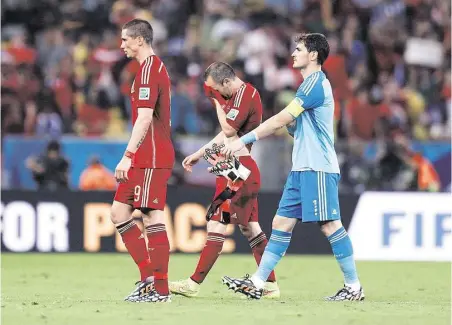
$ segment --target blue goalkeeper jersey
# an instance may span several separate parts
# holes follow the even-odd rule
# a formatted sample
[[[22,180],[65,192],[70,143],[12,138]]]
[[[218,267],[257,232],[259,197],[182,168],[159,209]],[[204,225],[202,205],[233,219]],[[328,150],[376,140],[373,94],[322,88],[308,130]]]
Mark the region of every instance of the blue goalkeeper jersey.
[[[292,171],[299,171],[308,170],[321,171],[327,173],[340,173],[337,157],[334,147],[334,102],[331,84],[322,71],[317,71],[308,76],[299,87],[297,91],[295,100],[301,107],[297,113],[293,114],[296,119],[296,128],[294,134],[294,144],[292,156]]]

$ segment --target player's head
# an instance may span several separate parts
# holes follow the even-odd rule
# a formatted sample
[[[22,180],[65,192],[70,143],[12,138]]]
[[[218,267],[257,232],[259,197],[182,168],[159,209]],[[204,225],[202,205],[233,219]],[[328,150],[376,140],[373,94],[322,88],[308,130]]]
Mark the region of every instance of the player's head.
[[[228,99],[233,96],[233,82],[236,78],[236,75],[233,69],[229,64],[222,62],[214,62],[207,68],[204,75],[205,84],[210,87],[218,91],[224,98]]]
[[[122,39],[121,46],[125,53],[128,58],[132,58],[136,57],[137,53],[141,48],[151,46],[153,39],[153,29],[150,23],[145,20],[139,19],[133,19],[125,24],[122,29],[121,38]]]
[[[303,70],[310,65],[322,65],[328,57],[330,49],[328,42],[326,38],[323,34],[317,33],[313,33],[309,34],[302,34],[298,35],[295,39],[296,47],[292,54],[293,62],[293,68],[299,69]]]

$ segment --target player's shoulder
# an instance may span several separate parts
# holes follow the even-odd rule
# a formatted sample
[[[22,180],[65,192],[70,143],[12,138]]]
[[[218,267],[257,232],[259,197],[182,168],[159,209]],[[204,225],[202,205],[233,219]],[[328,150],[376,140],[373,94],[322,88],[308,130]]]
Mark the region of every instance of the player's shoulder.
[[[240,98],[243,103],[248,104],[254,101],[255,100],[260,100],[260,94],[258,90],[253,85],[249,83],[245,83],[243,87],[243,89],[240,89],[237,97]]]
[[[327,78],[323,71],[318,71],[313,73],[305,79],[299,87],[297,92],[305,95],[309,95],[311,93],[321,92],[326,84],[325,85],[325,81],[329,83]]]
[[[163,61],[162,62],[161,58],[156,55],[152,55],[145,59],[145,60],[141,65],[139,70],[137,73],[137,75],[140,79],[142,83],[148,83],[150,79],[151,74],[155,76],[156,74],[160,74],[162,71],[166,71],[166,68]]]
[[[255,98],[256,96],[260,96],[259,92],[255,86],[250,83],[245,83],[245,93],[251,98]]]

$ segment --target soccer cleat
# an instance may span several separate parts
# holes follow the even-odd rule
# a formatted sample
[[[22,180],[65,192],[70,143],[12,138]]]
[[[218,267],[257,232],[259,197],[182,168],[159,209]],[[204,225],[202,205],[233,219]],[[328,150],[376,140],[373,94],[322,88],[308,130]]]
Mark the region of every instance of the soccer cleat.
[[[258,289],[251,280],[248,274],[243,278],[233,278],[226,276],[222,277],[222,281],[229,289],[242,294],[252,299],[261,299],[263,294],[264,289]]]
[[[330,301],[361,301],[365,299],[365,297],[364,292],[362,287],[358,290],[353,290],[349,287],[344,285],[344,287],[339,290],[335,295],[327,297],[325,297],[325,300]]]
[[[280,290],[278,285],[277,282],[266,282],[264,287],[263,289],[262,298],[265,299],[279,299],[280,297]]]
[[[180,295],[187,297],[195,297],[199,294],[200,290],[200,284],[197,283],[190,278],[187,278],[189,279],[179,281],[171,282],[169,282],[169,288],[170,292],[175,294]]]
[[[153,290],[154,290],[154,284],[153,280],[149,281],[138,281],[134,284],[136,284],[136,288],[124,299],[125,301],[134,302],[144,296],[148,294]]]
[[[162,295],[157,292],[156,290],[153,290],[147,294],[140,297],[136,300],[133,302],[142,303],[167,303],[171,302],[171,296],[170,294],[166,295]]]

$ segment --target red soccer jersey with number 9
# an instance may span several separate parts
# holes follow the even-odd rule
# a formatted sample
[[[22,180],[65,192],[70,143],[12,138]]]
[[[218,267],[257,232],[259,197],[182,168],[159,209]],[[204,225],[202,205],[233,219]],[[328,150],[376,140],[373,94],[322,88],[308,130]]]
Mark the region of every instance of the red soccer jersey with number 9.
[[[132,86],[130,95],[132,104],[132,124],[134,125],[137,119],[139,108],[145,108],[154,110],[152,122],[142,144],[138,149],[133,160],[133,167],[140,168],[172,168],[173,166],[175,157],[173,145],[171,139],[171,111],[170,106],[171,84],[167,69],[159,57],[152,55],[145,60],[141,65],[136,75]]]

